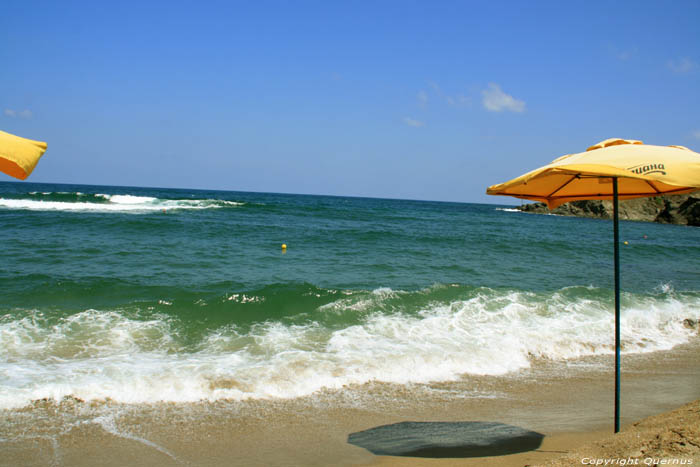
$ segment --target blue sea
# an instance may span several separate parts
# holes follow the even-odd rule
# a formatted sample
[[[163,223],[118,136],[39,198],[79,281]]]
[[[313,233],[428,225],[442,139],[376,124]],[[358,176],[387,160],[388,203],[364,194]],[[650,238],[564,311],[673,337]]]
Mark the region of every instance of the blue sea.
[[[499,205],[241,192],[0,182],[0,409],[19,409],[40,400],[116,401],[122,403],[182,402],[255,399],[289,399],[376,382],[413,386],[461,379],[468,375],[504,375],[526,368],[539,359],[559,361],[613,353],[613,245],[611,221],[530,214]],[[622,332],[624,354],[656,352],[688,342],[694,336],[682,320],[700,315],[700,228],[622,221],[621,232]]]

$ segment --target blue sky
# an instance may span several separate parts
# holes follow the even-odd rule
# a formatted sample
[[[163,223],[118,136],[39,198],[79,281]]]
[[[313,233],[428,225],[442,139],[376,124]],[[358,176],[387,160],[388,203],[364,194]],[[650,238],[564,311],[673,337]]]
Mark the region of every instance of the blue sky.
[[[517,204],[517,200],[485,196],[485,188],[609,137],[639,139],[651,144],[678,144],[700,150],[700,1],[571,2],[365,1],[232,2],[43,2],[4,0],[0,20],[0,130],[48,142],[49,149],[27,181],[321,194]],[[0,173],[0,181],[13,180]]]

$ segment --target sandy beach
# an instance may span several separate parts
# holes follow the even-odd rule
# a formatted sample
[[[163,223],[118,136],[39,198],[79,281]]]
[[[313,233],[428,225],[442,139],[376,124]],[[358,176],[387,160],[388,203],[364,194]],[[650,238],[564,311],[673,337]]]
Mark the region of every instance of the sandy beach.
[[[700,418],[700,363],[697,358],[698,341],[663,352],[627,356],[623,359],[622,414],[623,432],[612,437],[612,374],[605,366],[606,357],[587,358],[563,362],[539,361],[530,369],[502,377],[470,377],[458,382],[406,388],[387,384],[369,384],[341,391],[330,391],[292,400],[224,401],[187,404],[124,404],[65,400],[59,404],[43,400],[23,409],[3,412],[0,416],[0,466],[68,465],[72,466],[175,465],[212,466],[235,465],[437,465],[484,465],[515,466],[547,464],[575,465],[585,458],[620,457],[697,459]],[[348,443],[348,435],[375,427],[407,421],[444,422],[484,421],[506,423],[544,434],[541,446],[534,451],[497,457],[438,459],[380,456]]]
[[[371,465],[386,466],[488,466],[518,467],[529,466],[565,467],[575,465],[700,465],[700,399],[676,409],[649,417],[624,428],[621,432],[615,435],[606,430],[575,433],[554,434],[545,438],[540,448],[535,451],[506,456],[465,459],[404,459],[393,457],[382,457]]]
[[[539,5],[487,2],[136,2],[37,2],[2,2],[0,77],[0,171],[0,467],[477,467],[700,465],[700,43],[697,39],[700,2],[549,2]]]

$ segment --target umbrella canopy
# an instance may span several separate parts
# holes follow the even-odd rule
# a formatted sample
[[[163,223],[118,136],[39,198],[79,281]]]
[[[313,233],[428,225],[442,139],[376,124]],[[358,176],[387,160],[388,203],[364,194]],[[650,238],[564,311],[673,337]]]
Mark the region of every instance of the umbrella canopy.
[[[620,289],[618,200],[670,194],[688,193],[700,189],[700,155],[682,146],[663,146],[644,145],[641,141],[612,138],[591,146],[585,152],[563,156],[546,165],[507,182],[488,187],[487,194],[508,196],[545,202],[550,210],[569,201],[592,199],[613,199],[615,317],[615,385],[614,432],[619,432],[620,396]]]
[[[613,199],[612,177],[619,177],[619,199],[628,199],[669,194],[689,193],[700,188],[700,155],[682,146],[665,146],[645,145],[640,141],[611,138],[588,148],[585,152],[563,156],[546,165],[507,182],[489,187],[486,194],[504,195],[545,202],[551,210],[565,202],[588,199]]]
[[[25,180],[34,169],[39,159],[47,149],[47,143],[32,140],[16,136],[6,132],[0,131],[0,171],[19,179]]]

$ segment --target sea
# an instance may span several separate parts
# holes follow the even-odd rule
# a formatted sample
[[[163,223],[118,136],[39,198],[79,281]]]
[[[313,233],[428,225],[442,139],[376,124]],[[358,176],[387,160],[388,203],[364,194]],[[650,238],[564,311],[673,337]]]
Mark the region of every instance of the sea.
[[[514,374],[540,361],[561,362],[614,353],[613,235],[611,221],[524,213],[508,205],[224,191],[2,182],[0,192],[0,409],[18,410],[45,401],[71,400],[135,404],[294,399],[381,383],[413,388],[478,375]],[[682,322],[700,316],[700,228],[621,221],[622,355],[661,352],[689,342],[697,334]],[[495,198],[493,202],[519,201]]]

